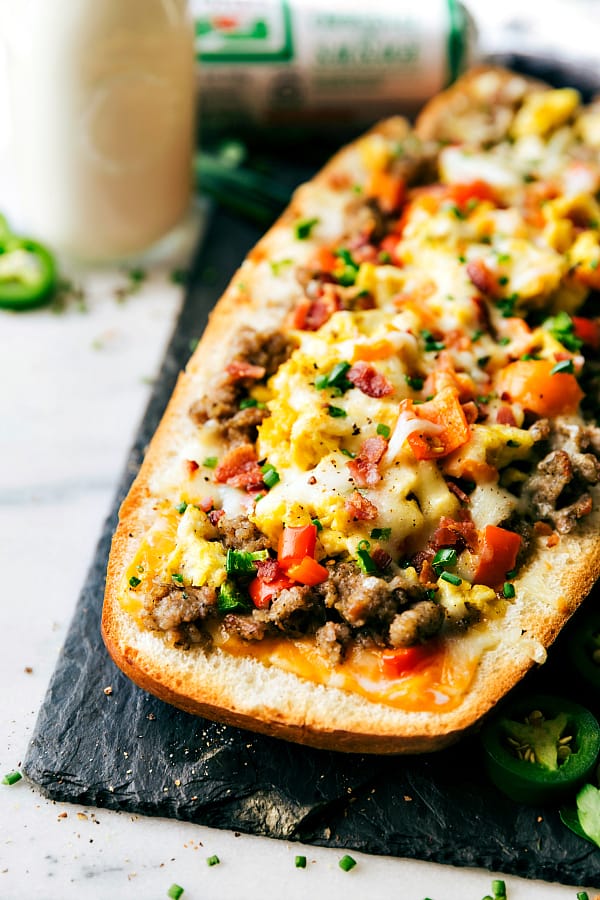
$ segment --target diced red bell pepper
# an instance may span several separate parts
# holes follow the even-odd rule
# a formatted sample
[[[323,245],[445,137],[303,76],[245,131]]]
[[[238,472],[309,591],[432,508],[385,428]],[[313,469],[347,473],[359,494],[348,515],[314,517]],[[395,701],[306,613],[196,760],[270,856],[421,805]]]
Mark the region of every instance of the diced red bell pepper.
[[[299,563],[306,557],[314,557],[316,544],[317,528],[313,523],[302,526],[290,526],[284,527],[280,536],[278,546],[278,561],[282,568],[286,569],[290,566]]]
[[[479,553],[479,560],[473,582],[495,588],[505,581],[507,573],[515,568],[517,555],[521,545],[521,537],[514,532],[494,525],[486,525],[480,542]]]
[[[583,317],[576,317],[572,317],[575,335],[586,345],[590,346],[596,350],[600,348],[600,328],[597,321]]]
[[[383,674],[390,678],[399,678],[413,673],[415,669],[431,658],[437,649],[437,645],[430,643],[403,648],[393,649],[383,651],[381,658],[381,666]]]
[[[478,201],[487,200],[496,203],[497,199],[494,189],[486,182],[482,180],[476,180],[469,183],[456,183],[449,186],[449,197],[463,212],[471,201]]]
[[[283,575],[268,583],[259,577],[254,578],[248,585],[248,590],[254,606],[258,609],[267,609],[274,595],[285,589],[292,587],[294,583],[287,575]]]

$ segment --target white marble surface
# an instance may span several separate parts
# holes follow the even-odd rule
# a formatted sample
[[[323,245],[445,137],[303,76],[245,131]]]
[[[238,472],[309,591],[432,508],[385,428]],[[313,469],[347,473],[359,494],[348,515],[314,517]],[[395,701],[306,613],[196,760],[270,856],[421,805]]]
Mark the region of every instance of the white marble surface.
[[[181,303],[181,290],[169,280],[174,258],[154,267],[141,290],[118,303],[114,291],[129,281],[122,270],[79,273],[85,285],[85,312],[72,301],[60,315],[47,309],[20,315],[0,312],[0,565],[4,582],[0,634],[1,715],[0,720],[0,775],[20,766],[105,517]],[[349,874],[337,867],[341,852],[237,835],[179,822],[135,816],[51,802],[43,798],[36,787],[23,780],[11,787],[0,785],[0,897],[4,900],[66,900],[86,898],[164,898],[173,881],[185,888],[184,900],[206,898],[262,900],[279,897],[284,885],[288,900],[342,895],[349,900],[401,897],[405,900],[478,900],[490,891],[492,873],[355,854],[358,864]],[[576,889],[505,877],[510,900],[575,900]],[[309,860],[306,871],[294,868],[294,855],[304,852]],[[217,853],[221,865],[208,868],[206,858]]]

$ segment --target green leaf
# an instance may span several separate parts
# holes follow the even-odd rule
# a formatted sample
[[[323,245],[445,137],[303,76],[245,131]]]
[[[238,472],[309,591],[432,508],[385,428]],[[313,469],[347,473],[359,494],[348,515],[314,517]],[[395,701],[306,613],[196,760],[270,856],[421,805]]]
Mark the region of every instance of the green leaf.
[[[585,784],[580,790],[576,797],[577,810],[579,822],[586,836],[598,846],[600,846],[600,790],[590,784]]]

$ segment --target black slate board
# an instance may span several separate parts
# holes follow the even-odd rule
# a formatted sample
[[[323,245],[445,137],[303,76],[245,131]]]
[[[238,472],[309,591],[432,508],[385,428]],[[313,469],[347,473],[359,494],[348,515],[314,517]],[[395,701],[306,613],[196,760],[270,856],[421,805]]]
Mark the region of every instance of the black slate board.
[[[394,758],[337,754],[300,747],[199,719],[170,707],[138,689],[114,667],[103,646],[99,629],[106,563],[117,512],[190,349],[190,340],[201,334],[208,312],[241,259],[259,236],[257,230],[221,211],[216,214],[195,271],[195,276],[144,419],[134,445],[110,517],[106,523],[69,632],[39,716],[23,768],[28,777],[53,799],[192,821],[215,827],[289,840],[494,870],[569,884],[600,884],[600,851],[564,828],[555,809],[522,808],[503,798],[484,777],[476,737],[433,756]],[[552,678],[552,666],[543,677]],[[112,695],[103,692],[111,684]]]

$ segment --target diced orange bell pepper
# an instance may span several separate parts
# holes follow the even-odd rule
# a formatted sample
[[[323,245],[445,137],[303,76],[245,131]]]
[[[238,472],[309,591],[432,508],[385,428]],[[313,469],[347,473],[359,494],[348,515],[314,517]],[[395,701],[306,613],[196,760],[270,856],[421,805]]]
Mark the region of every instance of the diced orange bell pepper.
[[[287,568],[287,573],[290,578],[297,582],[304,585],[313,586],[321,583],[327,580],[329,573],[328,569],[320,564],[311,556],[305,556],[299,563],[295,563]]]
[[[415,457],[419,460],[424,460],[442,458],[466,443],[470,439],[471,431],[460,403],[457,391],[450,387],[444,387],[432,400],[414,407],[410,401],[403,401],[403,405],[410,403],[416,416],[440,426],[441,432],[434,434],[416,431],[408,435],[407,440]]]
[[[583,396],[583,393],[574,375],[567,372],[551,373],[555,363],[550,360],[518,360],[508,366],[500,373],[496,388],[498,393],[502,398],[505,394],[514,402],[520,403],[524,408],[542,416],[552,417],[564,413],[574,412]]]
[[[404,179],[400,176],[385,170],[376,170],[371,175],[366,186],[366,194],[370,197],[375,198],[384,212],[391,213],[399,209],[405,199],[406,191],[406,187]]]
[[[521,537],[514,532],[494,525],[487,525],[484,530],[480,541],[478,565],[474,575],[474,582],[494,588],[500,585],[505,580],[507,573],[514,569],[518,552],[521,545]]]

